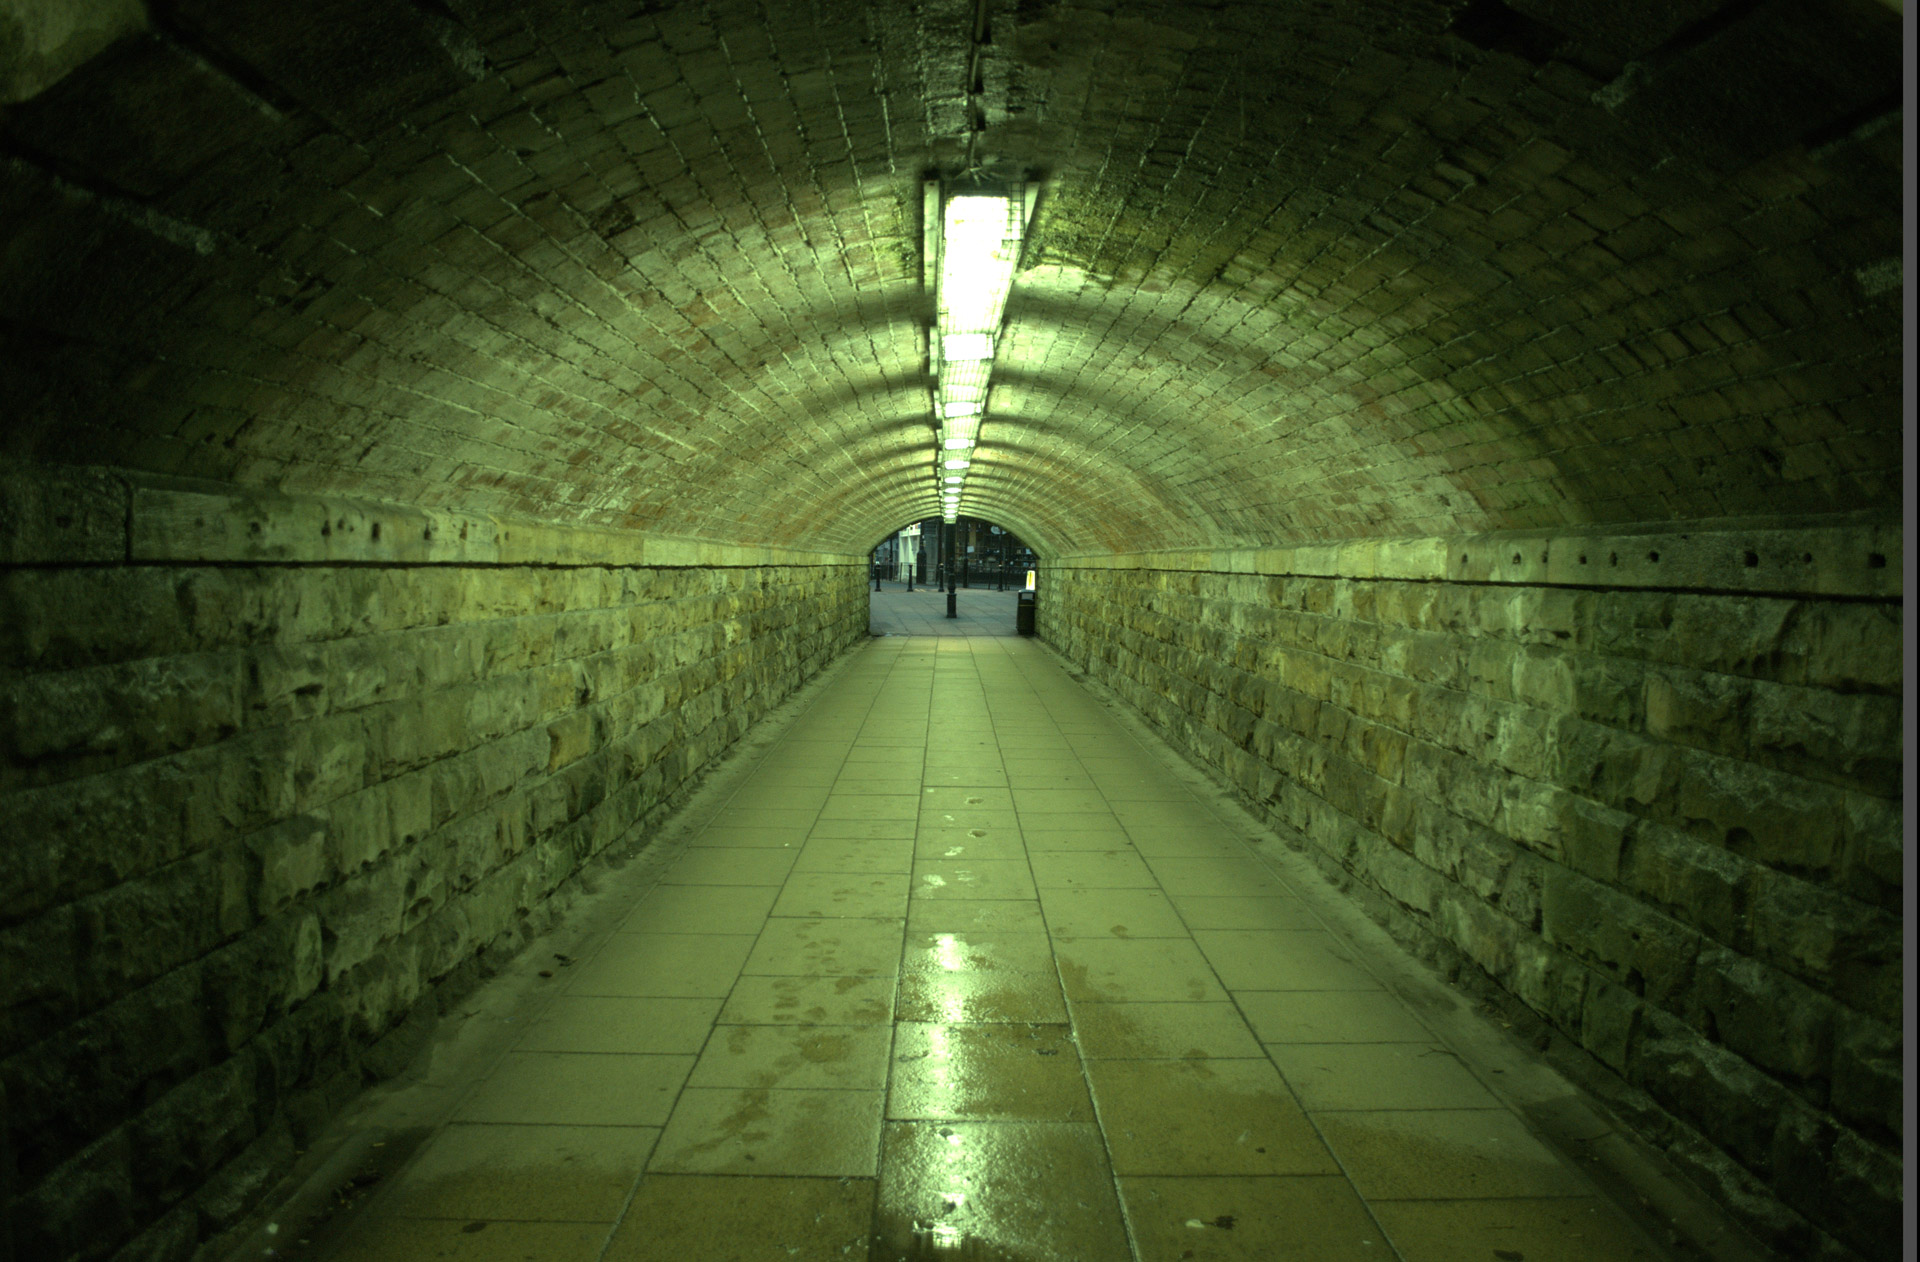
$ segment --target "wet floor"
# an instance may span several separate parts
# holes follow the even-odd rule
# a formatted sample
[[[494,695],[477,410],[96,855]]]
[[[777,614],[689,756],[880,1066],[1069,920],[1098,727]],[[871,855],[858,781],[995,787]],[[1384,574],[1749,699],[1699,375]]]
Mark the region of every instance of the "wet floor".
[[[895,1260],[1593,1262],[1666,1257],[1437,1038],[1252,845],[1253,825],[1125,727],[1040,646],[1017,638],[883,638],[860,647],[752,767],[661,878],[588,955],[554,971],[550,1001],[324,1253],[335,1262]]]

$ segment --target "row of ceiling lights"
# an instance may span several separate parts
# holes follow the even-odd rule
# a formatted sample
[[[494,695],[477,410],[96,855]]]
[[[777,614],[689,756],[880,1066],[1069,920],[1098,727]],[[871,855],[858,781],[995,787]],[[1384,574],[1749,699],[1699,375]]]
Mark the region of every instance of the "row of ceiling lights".
[[[1030,204],[1024,189],[956,192],[943,198],[937,182],[929,182],[926,202],[930,220],[938,212],[936,321],[930,349],[934,376],[934,413],[939,440],[936,456],[943,520],[955,523],[962,501],[967,473],[977,449],[984,416],[993,359]]]

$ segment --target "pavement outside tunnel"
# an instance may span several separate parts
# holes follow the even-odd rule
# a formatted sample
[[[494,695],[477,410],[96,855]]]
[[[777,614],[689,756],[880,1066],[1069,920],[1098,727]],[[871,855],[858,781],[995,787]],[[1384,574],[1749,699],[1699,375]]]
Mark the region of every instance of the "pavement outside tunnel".
[[[1035,642],[1013,637],[890,635],[859,646],[613,932],[551,984],[564,987],[326,1253],[338,1262],[439,1258],[707,1262],[737,1258],[1006,1259],[1010,1262],[1207,1259],[1595,1262],[1668,1256],[1492,1093],[1254,848],[1250,821],[1198,793]]]
[[[904,583],[882,581],[880,590],[869,593],[871,631],[876,635],[953,637],[1010,636],[1017,634],[1016,621],[1017,590],[994,591],[991,586],[962,588],[955,593],[955,618],[946,617],[947,594],[939,589],[916,585],[910,592]]]

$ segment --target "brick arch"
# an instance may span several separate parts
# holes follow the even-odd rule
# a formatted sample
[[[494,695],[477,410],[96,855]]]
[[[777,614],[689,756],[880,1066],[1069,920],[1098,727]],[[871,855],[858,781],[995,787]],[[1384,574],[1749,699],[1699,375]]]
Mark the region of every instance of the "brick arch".
[[[9,167],[4,369],[17,397],[5,450],[266,486],[650,529],[787,539],[828,519],[799,505],[779,520],[753,509],[794,431],[828,413],[881,434],[811,440],[870,464],[888,450],[893,400],[922,378],[918,180],[959,152],[943,129],[960,101],[935,80],[965,36],[866,7],[825,28],[805,11],[718,3],[655,10],[462,4],[453,7],[484,64],[470,74],[403,9],[311,38],[190,3],[170,41],[141,37],[9,112],[6,127],[32,161]],[[997,386],[998,412],[1112,436],[1106,457],[1179,490],[1155,527],[1196,546],[1895,504],[1900,373],[1898,160],[1861,89],[1834,81],[1763,135],[1739,119],[1687,120],[1670,144],[1653,114],[1595,103],[1601,69],[1477,52],[1446,31],[1445,5],[1268,14],[1285,39],[1254,41],[1244,14],[1165,5],[1133,18],[1094,16],[1065,44],[1056,10],[1007,14],[982,72],[992,161],[1047,177]],[[129,69],[199,97],[188,122],[129,112],[114,87]],[[410,73],[377,80],[353,69],[352,49],[384,37]],[[110,146],[88,133],[101,109],[119,121]],[[833,410],[862,392],[879,396],[869,412]]]

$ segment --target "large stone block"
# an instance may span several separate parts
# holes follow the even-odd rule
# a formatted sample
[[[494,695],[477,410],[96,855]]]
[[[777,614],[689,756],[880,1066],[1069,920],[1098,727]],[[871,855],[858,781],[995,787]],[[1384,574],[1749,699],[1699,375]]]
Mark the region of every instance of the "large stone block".
[[[1699,934],[1625,895],[1568,871],[1548,870],[1542,883],[1541,932],[1544,942],[1562,948],[1604,970],[1609,977],[1656,1004],[1669,1004],[1689,988],[1700,943]]]
[[[127,558],[126,522],[129,487],[121,477],[100,470],[0,467],[0,565],[119,562]]]
[[[1889,798],[1899,793],[1902,756],[1901,703],[1896,697],[1867,694],[1843,694],[1821,689],[1760,684],[1754,686],[1750,722],[1753,754],[1771,765],[1802,776],[1856,787]]]
[[[1647,734],[1658,739],[1691,746],[1735,758],[1744,757],[1748,750],[1748,724],[1749,686],[1734,677],[1703,672],[1669,669],[1649,671],[1645,678],[1644,710]]]
[[[1497,978],[1533,1010],[1561,1031],[1577,1032],[1581,1029],[1587,994],[1592,975],[1587,968],[1571,957],[1548,946],[1527,932],[1513,934],[1511,942],[1512,966],[1506,976]]]
[[[1654,906],[1727,944],[1744,947],[1747,943],[1746,911],[1756,870],[1753,862],[1717,846],[1702,843],[1689,835],[1642,820],[1633,827],[1617,875],[1619,883]]]
[[[1903,804],[1852,791],[1846,795],[1845,839],[1836,889],[1861,901],[1890,910],[1900,905],[1904,881]]]
[[[1795,617],[1780,639],[1783,656],[1794,667],[1779,674],[1781,681],[1847,693],[1859,691],[1898,693],[1904,678],[1905,662],[1899,603],[1892,602],[1809,602],[1795,607]]]
[[[1775,1132],[1792,1099],[1786,1091],[1735,1054],[1710,1044],[1689,1027],[1651,1008],[1642,1012],[1641,1031],[1630,1053],[1628,1076],[1668,1108],[1709,1133],[1741,1163],[1764,1178],[1772,1173]]]
[[[186,857],[143,878],[118,885],[74,904],[74,951],[80,962],[79,993],[88,1008],[103,1005],[165,972],[198,958],[226,939],[242,931],[253,919],[249,866],[242,846],[229,845]]]
[[[1704,1031],[1761,1069],[1804,1082],[1816,1080],[1817,1094],[1824,1096],[1826,1079],[1830,1078],[1835,1024],[1841,1013],[1836,1004],[1797,981],[1724,947],[1710,947],[1702,952],[1696,964],[1694,999]]]
[[[1904,1103],[1905,1059],[1901,1032],[1890,1024],[1844,1010],[1839,1013],[1833,1064],[1831,1105],[1837,1116],[1862,1130],[1898,1141],[1904,1137]]]
[[[1750,909],[1753,954],[1803,979],[1845,1003],[1883,1021],[1898,1021],[1901,1010],[1901,925],[1897,916],[1863,906],[1820,886],[1778,873],[1762,871],[1755,873]]]
[[[83,568],[24,568],[0,570],[0,607],[10,610],[10,616],[0,620],[0,666],[19,671],[76,669],[206,648],[191,638],[175,588],[177,576],[163,569]]]

